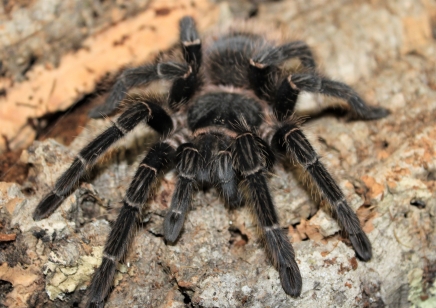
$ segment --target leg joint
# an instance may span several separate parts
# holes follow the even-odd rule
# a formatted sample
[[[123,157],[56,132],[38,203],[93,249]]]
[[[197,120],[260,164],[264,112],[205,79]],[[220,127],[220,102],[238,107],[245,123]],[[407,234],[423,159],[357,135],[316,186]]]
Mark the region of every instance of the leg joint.
[[[250,170],[248,170],[240,171],[243,176],[245,177],[256,174],[256,173],[264,171],[263,170],[263,166],[260,165]]]
[[[156,176],[157,172],[157,169],[150,166],[144,163],[143,163],[139,165],[139,168],[144,167],[142,168],[147,168],[151,170],[155,173]]]
[[[267,67],[267,65],[257,62],[252,59],[249,60],[250,65],[259,69],[263,69]]]
[[[84,166],[86,167],[87,166],[87,162],[85,158],[82,157],[80,153],[78,154],[77,154],[76,158],[77,156],[77,158],[83,165]]]
[[[277,224],[275,224],[271,226],[265,226],[262,228],[266,231],[264,232],[273,232],[280,229],[280,226]]]
[[[120,131],[123,136],[127,134],[128,132],[127,130],[122,127],[119,123],[115,122],[113,122],[113,125]]]
[[[190,46],[195,45],[199,45],[201,44],[201,40],[198,38],[196,39],[195,39],[192,41],[182,41],[183,46],[187,47]]]
[[[318,156],[314,156],[311,160],[303,164],[303,166],[306,170],[307,169],[315,165],[319,162],[319,158]]]
[[[141,205],[142,204],[131,201],[127,195],[126,194],[124,201],[127,205],[138,210],[140,209]]]
[[[103,252],[103,258],[109,259],[110,260],[114,263],[116,263],[117,259],[116,261],[116,257],[105,252]]]

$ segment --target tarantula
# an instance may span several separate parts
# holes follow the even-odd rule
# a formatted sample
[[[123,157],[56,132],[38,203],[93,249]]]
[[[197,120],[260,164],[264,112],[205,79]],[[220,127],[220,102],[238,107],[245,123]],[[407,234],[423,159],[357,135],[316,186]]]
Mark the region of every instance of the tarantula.
[[[133,87],[147,85],[154,81],[169,80],[168,92],[163,95],[146,93],[141,96],[132,96],[127,100],[131,103],[113,124],[82,149],[69,167],[56,182],[54,187],[37,206],[33,216],[34,220],[40,220],[49,216],[75,188],[84,174],[109,147],[143,121],[163,137],[152,146],[141,162],[125,195],[120,213],[109,235],[104,250],[102,263],[94,275],[89,288],[87,306],[102,307],[111,287],[117,263],[125,254],[134,233],[134,226],[160,172],[169,168],[174,163],[178,176],[170,207],[164,221],[164,237],[169,242],[175,242],[181,231],[197,185],[214,184],[231,208],[245,201],[252,207],[269,257],[279,272],[282,287],[286,294],[295,297],[301,294],[302,280],[291,243],[280,227],[279,220],[267,183],[267,174],[274,165],[276,154],[290,154],[296,162],[302,166],[332,208],[332,213],[348,236],[357,255],[364,262],[372,257],[370,242],[361,227],[358,218],[348,205],[343,193],[322,163],[292,114],[300,91],[318,93],[346,100],[353,114],[358,118],[368,120],[381,118],[389,114],[386,109],[368,106],[360,96],[346,84],[323,77],[316,71],[316,65],[310,48],[303,41],[278,42],[248,30],[233,30],[201,40],[192,17],[185,17],[180,20],[180,54],[172,53],[166,61],[162,58],[154,63],[125,70],[117,80],[105,104],[90,113],[95,117],[113,112],[125,98],[127,91]],[[283,65],[291,58],[299,58],[303,72],[293,73]]]

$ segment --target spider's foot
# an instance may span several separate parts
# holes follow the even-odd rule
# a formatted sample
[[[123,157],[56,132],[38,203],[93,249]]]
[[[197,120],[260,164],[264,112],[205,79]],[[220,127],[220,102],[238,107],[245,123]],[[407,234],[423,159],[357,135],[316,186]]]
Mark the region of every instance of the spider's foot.
[[[355,234],[350,234],[349,237],[350,240],[358,258],[362,260],[363,261],[369,261],[372,257],[372,250],[370,242],[365,233],[362,230],[362,232]]]
[[[110,290],[115,275],[116,267],[116,262],[113,260],[108,258],[103,255],[103,259],[101,264],[95,273],[89,286],[87,290],[87,301],[85,308],[104,308],[104,301],[108,294]]]
[[[38,221],[43,219],[51,215],[57,208],[62,202],[65,198],[57,195],[52,192],[48,194],[47,194],[43,200],[39,203],[35,210],[33,214],[33,217],[34,221]]]
[[[185,215],[182,214],[172,210],[170,210],[166,216],[164,222],[164,236],[167,241],[171,243],[174,243],[177,239],[183,226],[185,218]]]
[[[360,114],[355,114],[356,119],[371,120],[375,120],[383,118],[389,115],[390,113],[391,112],[387,109],[382,107],[376,107],[370,106],[367,111],[359,113]]]
[[[279,269],[279,273],[282,287],[286,294],[287,294],[293,297],[297,297],[300,296],[302,288],[302,278],[297,266],[296,264],[293,266],[280,266]]]

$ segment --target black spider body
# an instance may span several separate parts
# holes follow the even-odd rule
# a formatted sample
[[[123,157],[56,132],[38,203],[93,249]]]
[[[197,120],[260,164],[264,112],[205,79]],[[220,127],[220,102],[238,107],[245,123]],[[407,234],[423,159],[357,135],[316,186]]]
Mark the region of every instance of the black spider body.
[[[234,129],[235,124],[243,117],[250,127],[257,128],[262,124],[262,108],[258,101],[253,98],[244,96],[240,94],[228,92],[218,92],[216,93],[209,93],[201,96],[194,100],[193,105],[188,112],[188,123],[189,127],[192,131],[209,126],[222,126],[230,129]]]
[[[247,67],[249,67],[249,60],[252,56],[256,45],[260,45],[263,40],[261,37],[239,33],[222,37],[216,41],[206,50],[208,61],[209,77],[213,84],[229,85],[231,86],[249,88],[250,86]]]
[[[164,221],[164,237],[169,242],[175,242],[180,233],[195,190],[201,184],[212,184],[221,192],[226,203],[233,207],[246,202],[252,207],[269,257],[279,272],[282,286],[287,295],[298,296],[301,292],[302,280],[289,239],[281,230],[278,217],[267,183],[267,173],[274,164],[276,154],[289,154],[302,166],[332,207],[332,212],[350,239],[358,257],[365,261],[371,259],[371,244],[360,226],[358,218],[348,205],[343,193],[321,162],[296,121],[291,117],[300,91],[320,93],[346,100],[355,116],[364,119],[376,119],[388,115],[387,110],[367,105],[354,90],[345,84],[318,75],[312,52],[304,42],[294,41],[281,43],[269,40],[264,36],[246,31],[232,31],[209,39],[204,47],[191,17],[185,17],[180,22],[181,57],[170,56],[168,61],[160,60],[154,63],[126,70],[118,78],[106,103],[92,112],[91,117],[112,112],[125,99],[125,93],[132,87],[145,85],[158,80],[169,80],[171,84],[166,94],[146,94],[142,96],[132,96],[127,100],[131,103],[112,125],[81,150],[68,170],[57,180],[53,189],[38,205],[33,216],[36,221],[49,216],[74,189],[83,175],[110,146],[129,132],[141,122],[145,122],[162,136],[161,140],[152,146],[141,162],[123,200],[123,206],[106,243],[102,263],[96,272],[89,287],[88,306],[102,307],[111,287],[117,263],[125,254],[134,232],[134,226],[160,172],[175,164],[178,176],[170,207]],[[299,58],[304,71],[294,73],[285,68],[284,63],[291,58]]]

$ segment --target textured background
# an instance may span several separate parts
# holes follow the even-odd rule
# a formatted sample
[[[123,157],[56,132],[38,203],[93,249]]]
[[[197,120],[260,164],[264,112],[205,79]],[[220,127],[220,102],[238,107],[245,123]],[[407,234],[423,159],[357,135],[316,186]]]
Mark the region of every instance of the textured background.
[[[277,272],[267,259],[247,208],[230,211],[224,208],[215,190],[197,193],[179,241],[173,246],[164,244],[161,227],[175,181],[173,172],[163,177],[146,211],[128,255],[118,269],[114,290],[109,297],[107,307],[126,305],[134,307],[314,307],[436,307],[436,235],[435,226],[436,204],[436,2],[428,0],[401,0],[285,1],[238,1],[231,4],[221,1],[53,1],[6,1],[3,7],[0,30],[2,49],[0,113],[3,174],[0,185],[0,307],[79,307],[92,272],[99,262],[103,244],[120,207],[119,202],[137,164],[136,155],[143,152],[156,137],[148,128],[141,127],[111,151],[80,187],[49,219],[36,223],[30,218],[33,209],[81,147],[108,124],[108,120],[86,120],[86,113],[90,106],[101,103],[115,73],[125,66],[145,62],[159,50],[168,48],[177,41],[177,19],[186,14],[193,14],[204,32],[239,18],[248,18],[269,28],[306,41],[314,50],[323,73],[350,84],[371,104],[391,109],[392,114],[385,119],[369,122],[351,121],[338,109],[327,108],[344,103],[319,96],[303,95],[299,101],[299,115],[310,115],[304,129],[345,193],[348,201],[357,213],[373,245],[373,259],[365,264],[356,259],[348,241],[341,236],[336,223],[328,214],[328,208],[305,179],[299,166],[277,164],[270,183],[281,218],[281,225],[289,231],[303,278],[303,292],[299,299],[287,297],[281,288]]]

